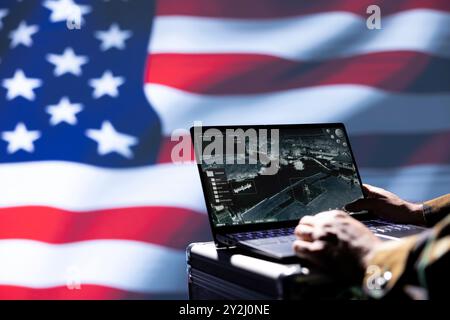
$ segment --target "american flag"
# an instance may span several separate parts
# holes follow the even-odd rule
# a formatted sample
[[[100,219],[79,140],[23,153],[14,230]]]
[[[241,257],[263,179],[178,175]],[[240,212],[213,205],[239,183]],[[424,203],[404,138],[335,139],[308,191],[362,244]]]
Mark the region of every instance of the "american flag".
[[[107,1],[67,0],[20,1],[2,0],[0,9],[0,299],[57,299],[184,298],[187,290],[184,249],[188,243],[208,238],[209,231],[202,194],[195,166],[189,163],[175,164],[170,161],[171,133],[177,129],[190,127],[196,119],[206,124],[299,123],[338,121],[346,123],[364,182],[386,188],[408,199],[419,201],[448,192],[450,180],[450,2],[446,0],[317,0],[313,1],[247,0],[113,0]],[[367,7],[374,4],[381,8],[381,30],[369,30],[366,25]],[[68,28],[75,9],[83,20],[80,28]]]

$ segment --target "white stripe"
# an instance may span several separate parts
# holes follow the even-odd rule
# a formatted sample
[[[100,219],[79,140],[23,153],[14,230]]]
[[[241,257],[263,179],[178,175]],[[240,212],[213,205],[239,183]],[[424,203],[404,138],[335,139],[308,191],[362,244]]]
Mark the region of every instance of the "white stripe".
[[[192,164],[179,165],[171,164],[159,165],[147,168],[120,170],[104,169],[66,162],[36,162],[34,163],[10,164],[0,165],[0,207],[39,205],[55,207],[68,210],[90,210],[137,206],[172,206],[191,209],[200,212],[206,212],[203,195],[196,167]],[[450,166],[430,165],[422,165],[388,170],[384,169],[369,169],[363,168],[361,172],[364,182],[385,188],[407,199],[419,201],[432,198],[449,192],[450,178]]]
[[[47,162],[38,162],[11,164],[0,164],[0,207],[8,207],[28,205],[38,205],[55,207],[70,210],[90,210],[110,208],[141,206],[163,206],[187,208],[201,212],[205,211],[203,198],[200,187],[198,174],[195,167],[191,165],[181,165],[165,164],[133,169],[105,169],[76,163],[49,161]]]
[[[446,57],[450,57],[450,27],[450,14],[443,12],[426,9],[416,9],[401,12],[382,19],[382,30],[369,30],[366,25],[366,18],[347,12],[332,12],[309,15],[300,17],[264,20],[247,20],[176,16],[156,17],[150,41],[149,53],[248,53],[273,55],[290,59],[313,60],[340,57],[377,51],[412,50]]]
[[[157,84],[146,84],[145,89],[147,97],[158,114],[162,122],[164,134],[170,136],[173,131],[180,128],[186,129],[192,126],[194,121],[202,121],[204,125],[231,124],[237,125],[244,124],[297,123],[326,122],[334,121],[346,123],[347,127],[351,133],[405,133],[432,132],[450,128],[450,94],[425,95],[421,94],[396,94],[365,86],[351,85],[343,85],[323,86],[297,89],[272,93],[249,95],[234,95],[218,96],[195,94]]]
[[[368,183],[388,190],[397,194],[403,198],[413,201],[425,201],[445,194],[450,193],[450,166],[428,165],[420,165],[403,168],[387,170],[373,169],[363,169],[361,172],[363,183]],[[389,156],[388,154],[383,156]]]
[[[27,240],[0,240],[0,284],[22,286],[34,288],[45,288],[80,283],[82,288],[84,284],[102,285],[135,292],[163,293],[184,292],[186,288],[185,256],[183,252],[169,249],[154,245],[131,241],[101,240],[90,241],[59,245],[49,244]]]

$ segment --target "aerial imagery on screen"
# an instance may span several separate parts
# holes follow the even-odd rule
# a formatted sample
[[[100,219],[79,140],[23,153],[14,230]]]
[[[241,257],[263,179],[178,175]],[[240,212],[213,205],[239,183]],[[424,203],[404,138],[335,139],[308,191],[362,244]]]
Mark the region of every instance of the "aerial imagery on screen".
[[[266,175],[262,174],[265,167],[262,163],[250,164],[248,160],[243,164],[229,163],[225,160],[223,164],[207,164],[202,161],[201,168],[213,222],[217,227],[229,225],[234,225],[292,220],[296,220],[305,215],[315,214],[322,211],[339,208],[356,199],[363,197],[361,188],[347,138],[343,130],[338,127],[329,127],[325,128],[283,128],[279,130],[279,167],[275,175]],[[252,152],[260,152],[261,147],[245,140],[245,157],[249,157]]]

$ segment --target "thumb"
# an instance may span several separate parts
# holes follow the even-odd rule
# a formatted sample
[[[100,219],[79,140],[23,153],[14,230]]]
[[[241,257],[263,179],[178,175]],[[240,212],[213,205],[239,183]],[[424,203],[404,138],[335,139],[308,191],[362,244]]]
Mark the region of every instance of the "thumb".
[[[367,199],[359,199],[353,202],[346,205],[345,209],[351,212],[359,212],[365,210],[375,210],[378,205],[378,203],[377,199],[373,199],[369,198]]]
[[[390,196],[388,191],[381,188],[377,187],[367,184],[363,184],[362,187],[363,188],[363,192],[366,196],[368,198],[382,198]]]
[[[379,191],[377,187],[367,184],[363,184],[362,186],[363,192],[367,198],[375,198],[379,196]]]

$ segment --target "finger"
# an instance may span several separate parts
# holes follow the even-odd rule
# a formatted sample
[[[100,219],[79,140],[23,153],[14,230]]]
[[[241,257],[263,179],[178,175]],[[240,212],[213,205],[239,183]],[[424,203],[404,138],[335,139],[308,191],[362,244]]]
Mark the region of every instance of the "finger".
[[[309,225],[303,224],[299,224],[295,229],[295,234],[300,240],[311,241],[313,240],[313,236],[314,228]]]
[[[294,249],[297,253],[306,254],[314,254],[319,255],[325,250],[326,244],[325,242],[321,241],[315,241],[311,242],[302,240],[298,240],[294,241],[293,247]]]
[[[312,235],[315,241],[316,240],[323,241],[324,245],[323,251],[324,250],[326,250],[329,246],[337,244],[339,240],[336,232],[334,227],[330,226],[328,227],[324,226],[326,227],[322,228],[316,232]]]
[[[323,256],[321,254],[320,250],[321,246],[320,242],[309,242],[301,240],[296,240],[293,244],[293,248],[295,252],[299,257],[308,261],[318,266],[323,266],[324,262]]]
[[[313,216],[307,215],[303,217],[300,220],[299,224],[312,225],[314,224],[314,220],[315,220]]]
[[[318,220],[329,220],[333,221],[336,217],[345,217],[349,215],[345,212],[341,210],[330,210],[328,211],[324,211],[319,213],[315,215],[315,218]]]
[[[379,199],[368,198],[366,199],[359,199],[353,202],[346,205],[345,209],[351,212],[359,212],[365,210],[370,210],[368,211],[375,210],[379,205]]]
[[[363,184],[362,187],[363,192],[366,197],[373,197],[373,194],[372,189],[374,187],[368,184]]]
[[[307,254],[311,252],[310,248],[312,243],[310,242],[299,239],[294,241],[293,246],[294,251],[298,254]]]
[[[311,242],[318,240],[323,240],[330,243],[336,243],[337,239],[335,228],[331,224],[325,223],[326,224],[321,224],[317,227],[313,227],[309,225],[305,225],[301,224],[297,226],[294,232],[298,239],[306,241]]]
[[[390,193],[388,191],[381,188],[377,187],[367,184],[363,184],[363,190],[365,194],[368,198],[376,198],[385,197],[385,196]]]
[[[345,210],[349,211],[350,212],[356,212],[364,210],[365,209],[360,209],[363,208],[365,206],[364,203],[367,199],[358,199],[354,201],[350,203],[349,203],[344,206]]]

